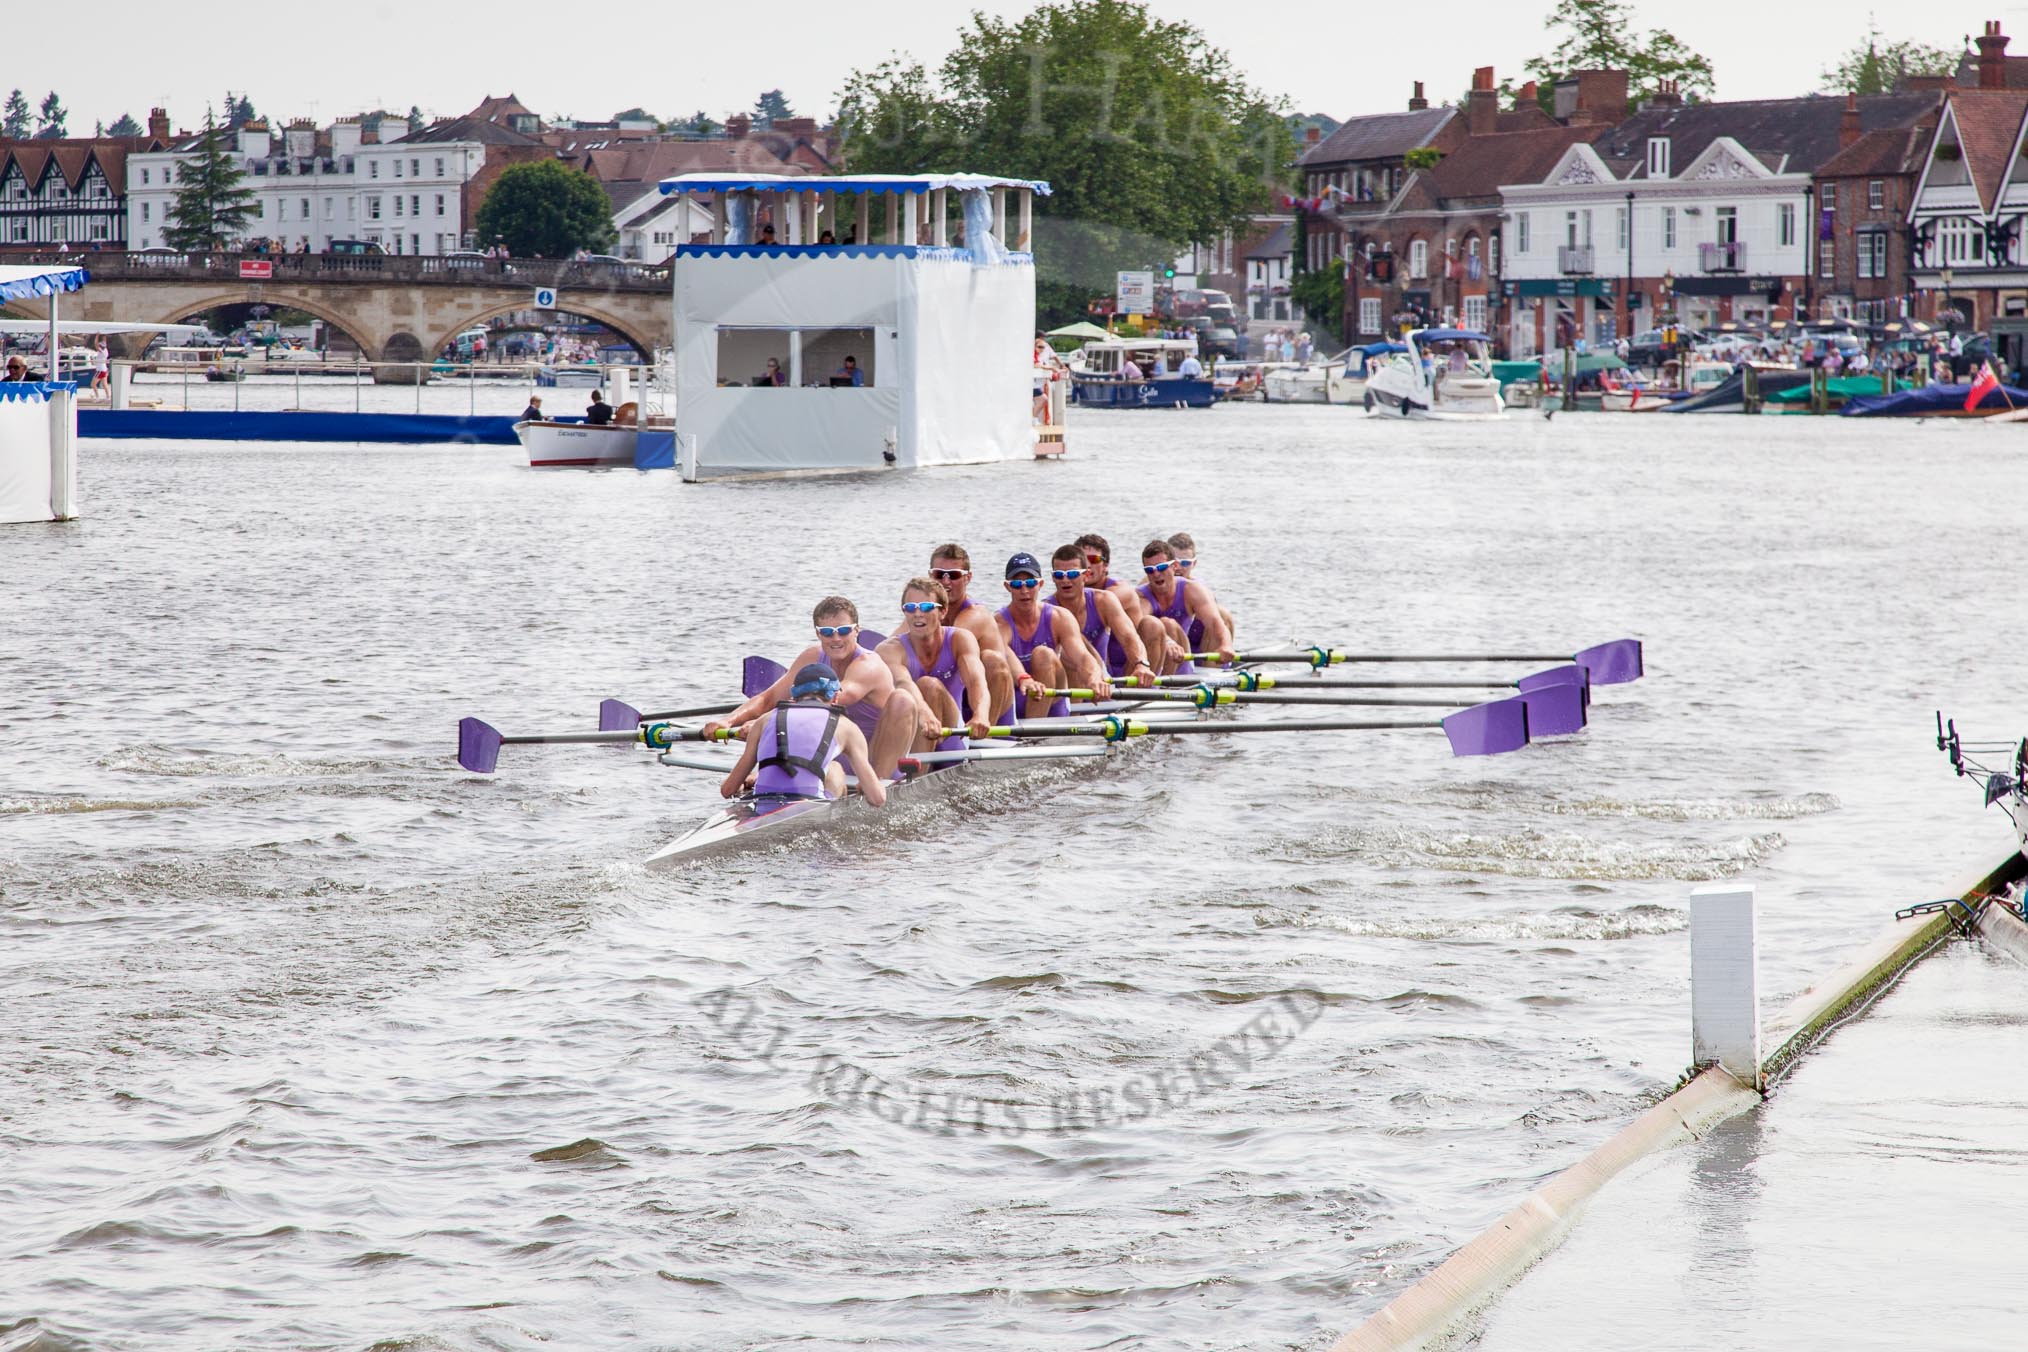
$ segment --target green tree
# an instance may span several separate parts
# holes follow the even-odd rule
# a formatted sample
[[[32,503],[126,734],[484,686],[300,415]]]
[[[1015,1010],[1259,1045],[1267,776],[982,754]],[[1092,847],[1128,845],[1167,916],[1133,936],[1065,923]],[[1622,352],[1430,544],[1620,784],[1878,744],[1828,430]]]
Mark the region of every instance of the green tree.
[[[707,137],[720,135],[724,128],[701,109],[686,118],[675,119],[666,126],[668,130],[679,135],[695,137]]]
[[[427,122],[419,106],[412,104],[406,119],[409,133],[413,134],[421,132],[426,127]]]
[[[513,165],[504,170],[489,190],[476,217],[477,234],[482,244],[502,243],[516,256],[558,258],[567,257],[580,248],[602,253],[613,244],[612,208],[604,188],[588,175],[553,159]]]
[[[17,87],[6,97],[4,112],[0,112],[0,135],[16,140],[29,138],[32,131],[32,113],[23,91]]]
[[[1866,36],[1820,76],[1827,92],[1872,95],[1892,92],[1902,79],[1911,76],[1938,76],[1954,74],[1961,56],[1957,51],[1906,41],[1887,41],[1870,20]]]
[[[634,121],[647,121],[655,123],[658,127],[662,125],[659,119],[641,107],[636,106],[613,114],[611,120],[615,122]]]
[[[1550,54],[1533,58],[1525,65],[1526,74],[1537,81],[1545,99],[1552,95],[1555,80],[1574,71],[1590,69],[1624,70],[1629,74],[1630,96],[1638,102],[1656,94],[1663,80],[1673,81],[1686,99],[1710,99],[1715,88],[1711,63],[1664,29],[1642,34],[1636,27],[1630,5],[1623,0],[1563,0],[1548,17],[1549,28],[1562,31],[1562,41]]]
[[[1301,271],[1293,275],[1290,282],[1290,300],[1303,309],[1309,325],[1331,335],[1337,335],[1342,331],[1345,288],[1344,259],[1334,258],[1321,268]]]
[[[1291,173],[1295,145],[1284,116],[1244,82],[1227,56],[1186,23],[1157,18],[1138,0],[1055,0],[1011,21],[975,13],[933,78],[923,66],[897,58],[850,77],[839,112],[848,166],[855,172],[985,171],[1050,181],[1053,195],[1037,200],[1038,297],[1046,318],[1082,315],[1089,301],[1112,290],[1116,269],[1161,266],[1189,244],[1210,242],[1268,207]]]
[[[780,88],[761,93],[756,101],[752,115],[754,126],[762,128],[770,127],[776,121],[794,116],[791,107]]]
[[[177,163],[177,192],[167,212],[164,238],[169,247],[180,250],[210,252],[223,249],[232,240],[242,235],[256,209],[254,192],[243,185],[244,174],[227,149],[228,133],[207,109],[205,131],[192,156]]]
[[[51,90],[40,105],[36,139],[56,139],[66,135],[67,112],[62,106],[56,93]]]
[[[106,130],[107,135],[115,137],[127,137],[144,135],[144,128],[128,114],[122,113]]]

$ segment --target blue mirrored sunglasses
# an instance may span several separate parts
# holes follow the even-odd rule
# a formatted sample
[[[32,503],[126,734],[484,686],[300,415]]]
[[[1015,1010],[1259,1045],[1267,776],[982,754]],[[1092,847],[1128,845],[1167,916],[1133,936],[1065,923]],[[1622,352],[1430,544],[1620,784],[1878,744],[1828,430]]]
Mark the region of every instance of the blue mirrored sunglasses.
[[[1007,585],[1011,588],[1022,590],[1036,588],[1043,584],[1039,577],[1025,576],[1007,579]]]
[[[903,602],[901,608],[904,613],[911,614],[929,613],[941,609],[938,602]]]
[[[826,638],[850,636],[858,627],[855,623],[837,626],[817,626],[816,633],[819,637]]]
[[[1059,569],[1052,571],[1052,578],[1056,580],[1066,580],[1084,577],[1084,569],[1075,569],[1065,570]]]
[[[1183,571],[1187,571],[1194,567],[1195,559],[1176,559],[1174,562],[1176,568]]]
[[[1152,576],[1167,572],[1176,565],[1173,560],[1153,565],[1144,565],[1144,573]]]

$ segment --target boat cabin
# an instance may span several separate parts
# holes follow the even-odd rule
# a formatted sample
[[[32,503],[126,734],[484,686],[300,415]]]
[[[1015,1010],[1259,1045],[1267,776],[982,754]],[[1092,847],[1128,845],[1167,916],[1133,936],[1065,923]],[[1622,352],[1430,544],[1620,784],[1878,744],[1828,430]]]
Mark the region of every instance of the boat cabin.
[[[1081,377],[1138,380],[1149,380],[1178,377],[1178,370],[1184,358],[1196,354],[1197,346],[1193,340],[1163,339],[1108,339],[1087,341],[1082,350],[1083,361],[1077,372]]]
[[[1035,283],[1031,239],[1034,197],[1049,192],[1047,183],[972,174],[797,176],[696,173],[664,179],[661,192],[710,197],[709,234],[678,246],[673,261],[677,455],[687,477],[726,471],[869,468],[981,462],[1032,456]]]

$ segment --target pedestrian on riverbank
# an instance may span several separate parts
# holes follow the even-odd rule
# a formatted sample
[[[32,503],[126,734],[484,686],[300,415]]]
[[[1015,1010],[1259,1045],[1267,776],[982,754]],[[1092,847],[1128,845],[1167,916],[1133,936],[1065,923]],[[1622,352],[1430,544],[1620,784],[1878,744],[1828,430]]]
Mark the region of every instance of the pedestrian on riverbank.
[[[101,338],[95,344],[92,361],[92,373],[91,392],[94,397],[109,397],[109,351],[105,339]]]

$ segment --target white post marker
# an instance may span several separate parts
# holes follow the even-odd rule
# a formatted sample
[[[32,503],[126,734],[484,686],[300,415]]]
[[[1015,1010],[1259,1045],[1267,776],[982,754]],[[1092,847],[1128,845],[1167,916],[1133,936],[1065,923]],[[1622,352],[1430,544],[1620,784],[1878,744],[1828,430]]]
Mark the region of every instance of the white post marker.
[[[1762,1030],[1758,998],[1757,925],[1754,887],[1722,885],[1697,888],[1691,893],[1693,1060],[1697,1065],[1715,1061],[1742,1084],[1757,1091],[1762,1089]]]

